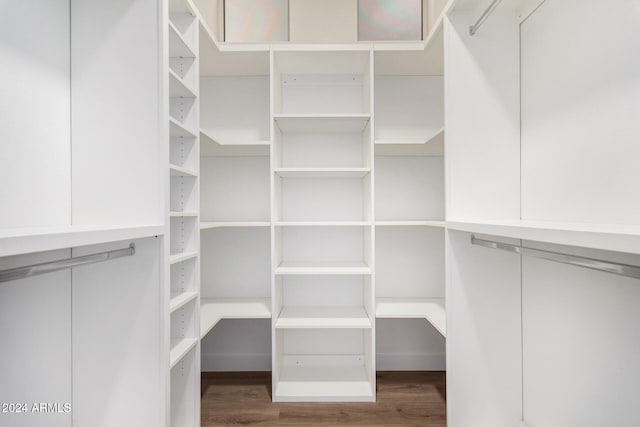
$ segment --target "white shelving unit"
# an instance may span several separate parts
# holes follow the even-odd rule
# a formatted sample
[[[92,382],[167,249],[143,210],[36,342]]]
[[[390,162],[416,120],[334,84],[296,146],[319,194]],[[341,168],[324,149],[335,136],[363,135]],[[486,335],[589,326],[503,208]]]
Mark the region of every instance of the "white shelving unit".
[[[445,364],[445,295],[445,244],[444,103],[444,88],[442,56],[442,25],[438,24],[423,49],[396,51],[375,46],[374,109],[376,232],[376,313],[378,328],[378,345],[379,369],[445,370]],[[415,319],[426,319],[429,323],[416,324]],[[401,357],[405,354],[417,355],[412,357]]]
[[[272,182],[272,305],[273,379],[274,401],[375,401],[374,279],[371,264],[373,260],[373,142],[371,137],[372,59],[370,50],[359,47],[337,50],[306,46],[298,50],[273,48],[272,57],[272,97],[271,101],[273,142],[271,162]]]
[[[199,156],[199,79],[199,21],[193,4],[188,0],[169,0],[169,16],[166,25],[169,41],[167,62],[168,66],[169,123],[169,196],[170,252],[167,262],[170,280],[170,298],[168,306],[171,340],[170,361],[169,426],[195,426],[200,424],[199,405],[194,404],[200,389],[199,303],[200,251],[199,236]]]

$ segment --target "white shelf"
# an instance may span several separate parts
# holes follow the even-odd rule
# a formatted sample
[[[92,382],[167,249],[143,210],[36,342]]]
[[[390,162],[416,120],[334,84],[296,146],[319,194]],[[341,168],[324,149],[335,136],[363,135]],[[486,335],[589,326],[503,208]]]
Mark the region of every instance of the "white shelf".
[[[126,240],[130,240],[161,235],[165,234],[165,227],[158,225],[120,226],[76,225],[74,226],[46,227],[30,228],[0,229],[0,257],[53,250],[91,245]]]
[[[181,292],[179,293],[172,293],[170,301],[170,312],[172,313],[187,304],[193,300],[198,296],[198,292]]]
[[[276,275],[371,275],[371,268],[362,262],[349,262],[345,263],[335,262],[282,262],[275,270]]]
[[[197,217],[198,215],[199,214],[195,211],[171,211],[170,213],[170,217]]]
[[[170,172],[170,176],[194,177],[198,177],[198,172],[194,170],[187,169],[176,165],[170,164],[169,167]]]
[[[371,322],[364,307],[284,307],[276,320],[275,327],[282,329],[308,329],[312,328],[329,329],[371,329]]]
[[[278,176],[287,178],[292,177],[296,177],[307,178],[311,177],[334,178],[361,178],[369,174],[371,170],[368,168],[277,168],[273,170]]]
[[[377,226],[390,226],[394,227],[413,226],[420,226],[438,228],[445,228],[445,221],[431,220],[404,220],[386,221],[376,221],[375,224]]]
[[[195,92],[185,84],[182,78],[176,74],[173,70],[169,69],[169,89],[170,97],[182,97],[195,98],[196,96]]]
[[[442,128],[430,137],[423,139],[419,139],[375,140],[375,154],[385,156],[440,156],[444,155],[444,136],[445,130]]]
[[[192,49],[189,46],[175,26],[169,21],[169,57],[180,57],[195,58],[196,56]]]
[[[280,366],[280,376],[275,385],[275,401],[282,402],[303,402],[307,401],[344,402],[373,401],[373,388],[364,365],[358,366],[301,366],[292,364]]]
[[[640,225],[595,224],[534,221],[502,221],[488,222],[446,221],[446,227],[451,230],[499,236],[511,238],[582,247],[640,254]]]
[[[197,137],[192,131],[188,129],[181,123],[172,117],[169,118],[170,126],[170,136],[175,137],[173,136],[192,137]]]
[[[270,227],[271,223],[268,221],[205,221],[200,222],[200,229],[203,230],[219,228],[242,228],[265,227]]]
[[[170,255],[170,264],[174,264],[189,260],[198,256],[198,253],[195,251],[190,251],[188,252],[174,253]]]
[[[370,226],[373,224],[369,221],[278,221],[273,224],[277,227],[357,227]]]
[[[217,324],[220,320],[227,319],[271,319],[271,303],[270,299],[216,299],[202,298],[200,305],[200,336],[202,340]]]
[[[445,303],[444,299],[415,299],[417,298],[405,299],[381,298],[376,300],[376,318],[416,319],[417,318],[426,320],[441,334],[446,338],[446,320]]]
[[[220,142],[206,131],[201,129],[200,132],[201,146],[200,155],[204,157],[211,156],[268,156],[270,153],[270,141],[253,141],[246,143],[228,143]]]
[[[370,114],[275,114],[274,118],[279,129],[283,132],[330,132],[349,133],[362,132],[366,126],[370,119]]]
[[[179,338],[175,339],[171,339],[170,362],[170,368],[172,368],[185,356],[195,347],[198,342],[198,340],[194,338]]]

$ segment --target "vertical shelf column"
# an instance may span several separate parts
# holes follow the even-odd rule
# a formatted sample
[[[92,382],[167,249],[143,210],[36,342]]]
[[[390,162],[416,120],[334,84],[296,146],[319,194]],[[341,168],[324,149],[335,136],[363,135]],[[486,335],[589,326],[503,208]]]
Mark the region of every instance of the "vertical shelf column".
[[[282,402],[375,401],[375,322],[373,260],[374,231],[373,186],[373,140],[371,118],[373,65],[370,47],[364,45],[335,47],[320,45],[293,51],[286,47],[274,47],[271,53],[271,111],[272,115],[271,188],[272,286],[273,400]]]
[[[170,302],[167,308],[170,326],[170,364],[168,368],[170,381],[169,412],[169,427],[198,426],[200,422],[199,398],[200,388],[200,354],[199,347],[200,315],[199,278],[200,274],[199,243],[199,115],[198,107],[199,81],[198,51],[199,25],[196,12],[189,0],[168,0],[169,13],[166,26],[168,45],[167,71],[168,93],[169,163],[168,167],[169,183],[168,194],[169,252],[167,262],[170,281]]]

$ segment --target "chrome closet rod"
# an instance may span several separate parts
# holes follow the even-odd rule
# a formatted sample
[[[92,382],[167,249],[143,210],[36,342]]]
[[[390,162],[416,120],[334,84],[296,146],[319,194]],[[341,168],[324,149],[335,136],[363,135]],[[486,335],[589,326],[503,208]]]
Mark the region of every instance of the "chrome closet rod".
[[[501,2],[503,0],[493,0],[492,2],[484,12],[473,25],[469,27],[469,33],[471,36],[475,35],[478,30],[483,24],[486,20]]]
[[[70,258],[22,267],[14,268],[0,271],[0,283],[24,278],[53,272],[73,267],[105,261],[128,256],[133,256],[135,253],[135,244],[131,243],[129,247],[116,250]]]
[[[519,254],[553,261],[582,267],[597,270],[628,277],[640,279],[640,267],[574,255],[558,252],[537,249],[487,240],[479,239],[472,235],[471,238],[471,244],[502,250]]]

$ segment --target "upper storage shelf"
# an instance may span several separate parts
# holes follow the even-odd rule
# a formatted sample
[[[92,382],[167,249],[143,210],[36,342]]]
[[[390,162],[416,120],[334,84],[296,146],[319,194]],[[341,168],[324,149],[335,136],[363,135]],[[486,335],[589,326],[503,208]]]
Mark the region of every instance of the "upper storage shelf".
[[[0,231],[0,257],[60,249],[141,238],[164,234],[164,227],[159,225],[121,226],[104,226],[77,225],[71,226],[28,228],[6,229]]]
[[[273,82],[273,109],[275,114],[369,114],[371,110],[371,95],[370,86],[372,65],[368,46],[354,45],[344,45],[295,46],[282,46],[274,47]],[[338,49],[333,51],[325,50],[329,48]]]

